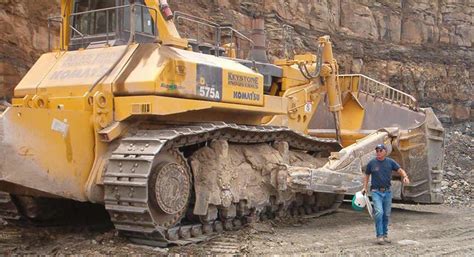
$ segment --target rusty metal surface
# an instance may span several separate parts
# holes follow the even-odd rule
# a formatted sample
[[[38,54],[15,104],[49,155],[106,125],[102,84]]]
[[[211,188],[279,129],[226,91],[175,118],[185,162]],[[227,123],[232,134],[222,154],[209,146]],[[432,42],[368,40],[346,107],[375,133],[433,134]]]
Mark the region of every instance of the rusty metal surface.
[[[430,204],[440,204],[444,201],[441,189],[441,183],[444,170],[444,149],[445,141],[444,130],[440,122],[436,117],[431,109],[425,109],[426,119],[418,128],[407,131],[402,131],[399,144],[395,149],[397,155],[394,155],[406,170],[410,178],[411,182],[409,185],[401,186],[401,193],[403,201]]]

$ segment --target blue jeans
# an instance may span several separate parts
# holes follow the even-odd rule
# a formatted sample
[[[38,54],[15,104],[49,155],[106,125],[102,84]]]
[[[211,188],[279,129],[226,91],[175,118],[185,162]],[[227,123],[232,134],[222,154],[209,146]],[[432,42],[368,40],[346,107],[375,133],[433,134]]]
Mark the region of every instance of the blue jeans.
[[[376,190],[372,190],[372,198],[374,205],[374,216],[376,232],[376,236],[379,237],[387,236],[388,230],[389,218],[391,213],[392,195],[392,191],[387,191],[383,192]]]

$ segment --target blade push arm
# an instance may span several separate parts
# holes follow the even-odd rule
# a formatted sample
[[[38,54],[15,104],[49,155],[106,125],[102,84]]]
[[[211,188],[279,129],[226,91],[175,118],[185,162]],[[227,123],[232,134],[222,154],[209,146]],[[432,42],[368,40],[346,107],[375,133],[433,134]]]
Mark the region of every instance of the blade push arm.
[[[390,132],[386,131],[378,131],[360,140],[356,143],[348,147],[344,148],[340,151],[332,154],[329,158],[329,160],[323,167],[319,168],[296,167],[294,166],[288,167],[287,185],[294,190],[301,191],[307,191],[331,193],[338,193],[353,194],[363,188],[363,169],[373,156],[373,150],[377,144],[384,143],[391,152]]]

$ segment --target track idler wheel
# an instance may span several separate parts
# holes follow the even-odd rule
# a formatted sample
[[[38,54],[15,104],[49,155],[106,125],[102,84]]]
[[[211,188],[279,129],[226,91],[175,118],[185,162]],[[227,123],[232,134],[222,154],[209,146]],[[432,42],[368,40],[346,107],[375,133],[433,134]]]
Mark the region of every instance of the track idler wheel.
[[[161,154],[157,159],[149,184],[149,201],[151,202],[152,208],[153,218],[157,225],[168,228],[178,224],[187,211],[191,194],[192,185],[189,166],[187,164],[184,158],[179,152],[170,150],[168,152]]]

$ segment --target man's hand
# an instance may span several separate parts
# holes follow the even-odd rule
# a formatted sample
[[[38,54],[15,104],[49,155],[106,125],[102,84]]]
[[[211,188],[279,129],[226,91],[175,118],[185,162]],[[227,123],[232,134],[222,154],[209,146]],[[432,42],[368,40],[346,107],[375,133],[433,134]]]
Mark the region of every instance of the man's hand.
[[[407,177],[409,176],[404,176],[402,179],[402,181],[404,185],[408,185],[410,182],[409,178]]]
[[[365,189],[364,187],[361,192],[364,196],[365,195],[367,191],[366,187]]]
[[[403,184],[406,185],[410,183],[410,181],[406,172],[407,171],[405,171],[401,168],[400,167],[397,171],[400,175],[402,179]]]

